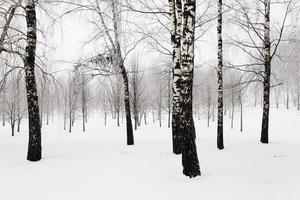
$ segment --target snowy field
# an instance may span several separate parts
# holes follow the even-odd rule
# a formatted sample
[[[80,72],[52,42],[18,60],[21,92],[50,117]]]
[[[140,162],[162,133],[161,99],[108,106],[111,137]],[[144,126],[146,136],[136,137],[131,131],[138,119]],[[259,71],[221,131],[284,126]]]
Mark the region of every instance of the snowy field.
[[[239,133],[239,120],[235,119],[235,128],[231,131],[228,116],[226,116],[225,131],[225,150],[221,151],[216,149],[216,128],[214,123],[211,128],[206,128],[206,119],[196,120],[198,154],[202,173],[201,177],[190,179],[182,175],[181,157],[171,154],[171,131],[167,128],[165,122],[163,128],[158,128],[158,123],[140,127],[135,134],[135,146],[125,146],[126,139],[124,127],[119,128],[115,126],[115,121],[111,121],[105,128],[102,120],[95,117],[89,120],[86,133],[82,133],[79,120],[71,134],[62,130],[62,120],[58,120],[43,128],[43,157],[42,161],[34,163],[26,161],[27,143],[26,126],[21,127],[24,132],[17,133],[15,137],[11,137],[9,126],[1,127],[0,140],[0,200],[108,200],[113,199],[148,200],[167,199],[178,200],[192,199],[209,200],[221,199],[228,200],[300,200],[300,112],[293,110],[277,109],[271,109],[270,134],[270,144],[264,145],[259,143],[261,113],[260,108],[255,109],[246,109],[244,119],[244,133]]]

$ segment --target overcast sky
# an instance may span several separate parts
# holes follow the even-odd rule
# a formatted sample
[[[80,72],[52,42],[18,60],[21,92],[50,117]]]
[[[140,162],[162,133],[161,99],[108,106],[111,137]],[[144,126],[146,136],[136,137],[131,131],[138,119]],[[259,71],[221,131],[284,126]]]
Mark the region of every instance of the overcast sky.
[[[84,45],[94,31],[94,27],[88,20],[87,13],[77,13],[64,16],[64,17],[55,23],[51,36],[47,39],[50,44],[56,48],[50,55],[54,60],[59,61],[75,62],[82,57],[92,56],[103,49],[103,44],[99,41],[95,41],[86,45]],[[199,40],[196,45],[196,56],[195,60],[197,65],[211,61],[216,59],[216,47],[217,43],[215,26],[212,27],[205,36]],[[145,45],[141,45],[136,49],[136,53],[142,61],[144,67],[148,67],[154,65],[161,57],[151,52],[150,46],[148,49]],[[277,23],[282,20],[283,12],[284,10],[282,6],[277,6],[272,8],[271,17],[272,23]],[[52,64],[54,70],[70,69],[72,65],[62,62]],[[224,31],[224,36],[226,40],[226,35],[233,34],[238,34],[236,30],[232,30],[232,27],[225,24]],[[236,51],[232,54],[228,54],[225,49],[224,54],[230,57],[236,55]],[[286,23],[288,24],[294,19],[291,16]],[[144,20],[144,26],[147,26],[147,21]],[[226,14],[224,17],[224,22],[226,19]]]

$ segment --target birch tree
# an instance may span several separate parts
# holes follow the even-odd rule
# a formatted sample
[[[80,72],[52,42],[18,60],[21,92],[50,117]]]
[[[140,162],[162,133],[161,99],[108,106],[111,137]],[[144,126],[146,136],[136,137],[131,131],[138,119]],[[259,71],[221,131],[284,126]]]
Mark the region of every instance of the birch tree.
[[[29,127],[29,135],[28,150],[27,159],[31,161],[36,161],[40,160],[42,156],[41,137],[41,127],[40,122],[39,107],[37,91],[37,87],[35,73],[35,57],[37,38],[37,29],[35,4],[35,0],[27,0],[25,9],[26,9],[27,34],[27,43],[25,61],[25,77],[27,96],[28,113]]]
[[[173,103],[173,111],[176,115],[173,114],[172,120],[179,122],[180,126],[179,128],[176,124],[175,131],[181,130],[182,132],[173,133],[173,143],[176,138],[175,148],[178,145],[174,153],[182,153],[183,174],[192,178],[201,174],[198,160],[195,140],[196,136],[193,117],[193,83],[194,61],[195,24],[196,6],[196,1],[192,0],[176,1],[169,1],[172,29],[171,36],[171,40],[173,48]]]
[[[271,25],[270,20],[271,0],[265,0],[261,1],[256,1],[256,8],[251,7],[251,2],[243,1],[236,1],[238,7],[232,7],[235,12],[236,16],[232,18],[231,22],[239,27],[245,35],[248,40],[244,40],[240,38],[231,38],[232,42],[229,43],[238,49],[249,58],[250,62],[246,62],[233,65],[232,67],[243,72],[254,74],[249,81],[252,82],[260,82],[263,86],[263,110],[260,141],[263,143],[269,143],[269,122],[270,100],[271,76],[271,65],[273,58],[278,57],[279,56],[277,50],[283,39],[283,34],[286,27],[286,19],[291,10],[292,1],[294,0],[273,2],[273,5],[277,4],[283,7],[284,12],[279,27],[274,28],[277,34],[277,38],[271,38]]]
[[[222,29],[222,19],[223,11],[222,9],[223,5],[222,0],[218,0],[218,25],[217,29],[218,41],[218,66],[217,70],[218,84],[218,113],[217,132],[217,146],[220,150],[224,149],[223,134],[223,48]]]
[[[182,131],[180,131],[181,111],[181,105],[180,107],[181,102],[180,87],[182,75],[181,68],[181,54],[182,20],[182,0],[169,0],[170,13],[171,25],[171,41],[173,52],[173,84],[172,113],[172,127],[173,149],[174,154],[182,154]]]

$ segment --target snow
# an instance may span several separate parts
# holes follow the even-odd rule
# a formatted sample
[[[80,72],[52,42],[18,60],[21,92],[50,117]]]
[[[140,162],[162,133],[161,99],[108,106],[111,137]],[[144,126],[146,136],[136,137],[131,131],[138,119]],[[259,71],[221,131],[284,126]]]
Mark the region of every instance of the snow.
[[[1,127],[0,138],[0,200],[20,200],[80,200],[85,199],[89,200],[98,199],[102,200],[119,199],[141,200],[168,199],[176,200],[189,199],[199,199],[212,200],[216,199],[233,200],[300,200],[300,133],[299,129],[300,119],[300,112],[293,110],[278,109],[272,108],[271,112],[270,133],[270,144],[259,144],[261,113],[260,107],[255,109],[249,108],[244,112],[244,133],[239,133],[239,120],[235,119],[235,128],[231,130],[228,115],[225,121],[225,150],[221,151],[216,149],[216,131],[215,122],[211,128],[206,128],[206,120],[203,116],[200,121],[196,120],[198,154],[202,173],[201,177],[190,179],[182,175],[181,157],[171,154],[171,131],[167,128],[165,122],[163,128],[159,128],[158,123],[154,124],[150,121],[148,126],[143,125],[135,134],[135,146],[126,146],[126,137],[124,124],[121,128],[115,126],[115,121],[111,121],[106,128],[103,124],[103,120],[96,116],[89,119],[86,133],[82,133],[79,119],[72,134],[62,130],[61,119],[56,120],[47,127],[44,123],[43,134],[43,159],[39,162],[26,162],[27,143],[26,126],[21,127],[24,132],[17,133],[15,137],[11,137],[9,126]]]

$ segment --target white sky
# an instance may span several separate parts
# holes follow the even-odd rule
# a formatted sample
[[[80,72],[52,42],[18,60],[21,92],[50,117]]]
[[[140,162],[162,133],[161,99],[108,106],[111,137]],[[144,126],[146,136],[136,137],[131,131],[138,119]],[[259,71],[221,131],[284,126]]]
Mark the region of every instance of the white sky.
[[[101,42],[94,42],[88,45],[83,45],[88,39],[94,28],[92,24],[89,23],[88,19],[85,14],[81,13],[76,14],[71,14],[66,16],[61,20],[55,24],[51,37],[47,38],[48,42],[50,40],[52,44],[50,45],[56,47],[54,51],[53,50],[53,55],[48,55],[55,60],[75,61],[86,55],[94,55],[103,48]],[[195,59],[197,64],[207,62],[207,61],[216,59],[216,47],[217,43],[216,34],[216,28],[213,26],[209,32],[200,40],[205,42],[196,43],[197,47],[195,51],[196,57]],[[146,49],[144,45],[137,48],[137,52],[144,65],[149,66],[156,62],[160,59],[158,56],[152,53],[149,53],[149,49]],[[271,13],[271,20],[273,20],[273,23],[279,19],[281,19],[283,9],[277,6],[277,8],[274,8]],[[70,69],[71,64],[63,63],[54,63],[53,66],[55,70]],[[230,30],[230,27],[225,25],[224,30],[224,36],[230,33],[234,33],[234,30]],[[225,54],[227,53],[225,49]]]

